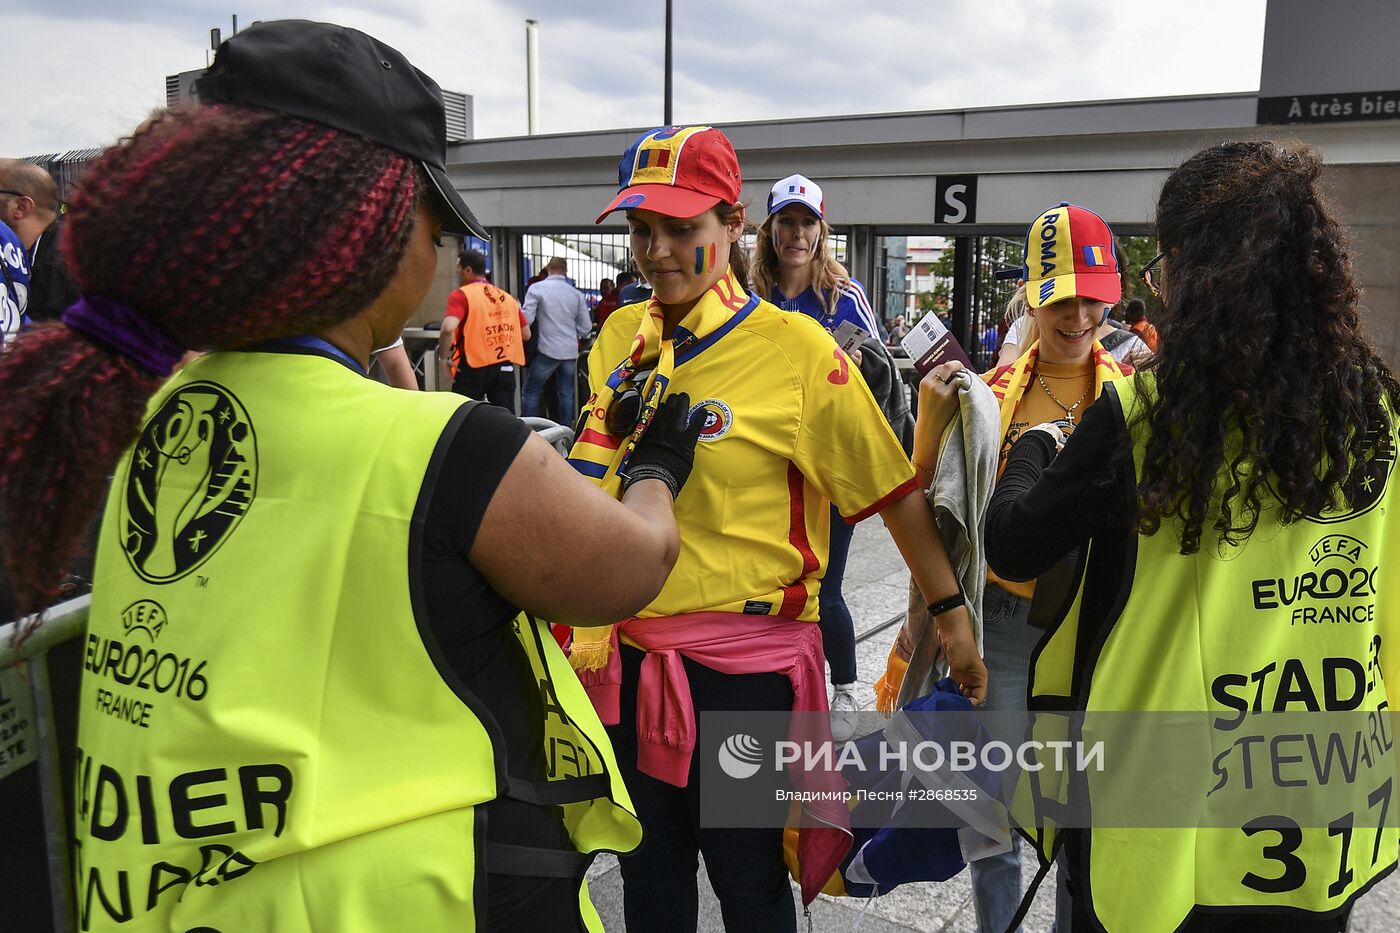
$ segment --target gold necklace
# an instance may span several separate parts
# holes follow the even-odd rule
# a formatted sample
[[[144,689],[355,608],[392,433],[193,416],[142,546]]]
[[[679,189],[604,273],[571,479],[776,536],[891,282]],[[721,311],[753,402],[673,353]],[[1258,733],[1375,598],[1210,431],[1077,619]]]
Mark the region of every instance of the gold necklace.
[[[1086,398],[1093,386],[1092,373],[1090,384],[1072,406],[1066,406],[1052,391],[1037,369],[1036,377],[1040,385],[1052,402],[1065,411],[1065,419],[1072,424],[1075,422],[1074,413]]]

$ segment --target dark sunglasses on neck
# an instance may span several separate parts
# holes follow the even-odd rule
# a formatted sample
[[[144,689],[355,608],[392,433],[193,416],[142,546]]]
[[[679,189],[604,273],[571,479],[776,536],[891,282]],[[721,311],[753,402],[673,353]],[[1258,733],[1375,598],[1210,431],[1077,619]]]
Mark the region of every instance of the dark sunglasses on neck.
[[[644,406],[643,390],[651,371],[640,371],[620,383],[605,415],[605,423],[610,434],[620,437],[629,436],[635,428],[641,417]]]

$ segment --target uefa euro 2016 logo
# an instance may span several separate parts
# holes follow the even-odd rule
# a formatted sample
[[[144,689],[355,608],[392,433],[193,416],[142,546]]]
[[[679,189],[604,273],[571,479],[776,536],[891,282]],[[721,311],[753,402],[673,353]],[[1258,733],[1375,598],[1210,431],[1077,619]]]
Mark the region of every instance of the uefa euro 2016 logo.
[[[253,428],[245,408],[226,388],[209,382],[195,382],[176,391],[146,424],[131,454],[121,516],[124,552],[135,573],[150,583],[168,583],[182,578],[207,560],[235,528],[248,509],[256,492],[257,454]]]
[[[1336,523],[1354,518],[1369,512],[1381,501],[1395,463],[1396,454],[1391,437],[1390,425],[1385,423],[1370,424],[1362,440],[1365,451],[1365,469],[1361,484],[1361,494],[1353,507],[1334,511],[1323,510],[1306,516],[1308,520],[1322,524]]]

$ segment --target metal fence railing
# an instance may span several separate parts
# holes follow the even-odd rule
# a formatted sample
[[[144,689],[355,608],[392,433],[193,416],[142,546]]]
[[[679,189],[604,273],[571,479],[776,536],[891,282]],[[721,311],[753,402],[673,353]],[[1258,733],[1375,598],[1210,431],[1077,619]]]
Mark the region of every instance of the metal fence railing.
[[[68,847],[72,832],[66,807],[68,767],[74,756],[77,684],[79,679],[78,646],[87,621],[91,597],[86,595],[49,608],[38,621],[24,620],[0,627],[0,763],[0,823],[5,826],[4,850],[9,867],[0,874],[0,904],[4,905],[3,927],[9,929],[69,931],[75,929],[75,909]],[[20,626],[33,627],[21,641],[17,638]]]
[[[1007,306],[1017,288],[1015,280],[997,279],[994,274],[1001,270],[1022,264],[1024,253],[1023,240],[992,236],[972,237],[973,255],[973,293],[971,307],[973,346],[966,348],[978,368],[984,372],[995,364],[1006,330],[1004,319]]]
[[[521,234],[522,282],[526,282],[543,272],[546,264],[555,257],[562,257],[568,262],[568,276],[585,296],[591,307],[599,299],[602,279],[608,279],[615,283],[619,274],[631,269],[631,253],[627,234],[586,232],[580,233]]]

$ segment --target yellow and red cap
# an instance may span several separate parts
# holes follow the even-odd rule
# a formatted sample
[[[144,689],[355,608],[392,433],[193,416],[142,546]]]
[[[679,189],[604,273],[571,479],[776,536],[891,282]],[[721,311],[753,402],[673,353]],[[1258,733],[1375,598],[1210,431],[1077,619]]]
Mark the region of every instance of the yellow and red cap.
[[[1121,298],[1122,290],[1119,262],[1114,250],[1113,234],[1108,224],[1092,210],[1062,201],[1058,206],[1045,211],[1032,222],[1028,230],[1023,275],[1026,281],[1026,296],[1029,307],[1036,308],[1070,298],[1088,298],[1114,304]]]
[[[675,217],[694,217],[722,202],[732,204],[738,202],[742,183],[738,160],[731,143],[720,130],[707,126],[657,127],[642,135],[625,151],[619,164],[619,191],[595,222],[600,224],[607,215],[617,210],[644,209]]]

